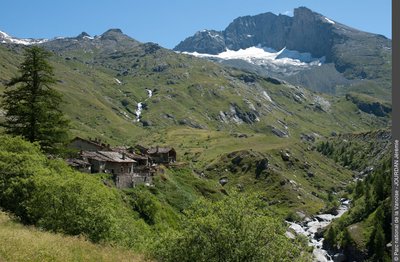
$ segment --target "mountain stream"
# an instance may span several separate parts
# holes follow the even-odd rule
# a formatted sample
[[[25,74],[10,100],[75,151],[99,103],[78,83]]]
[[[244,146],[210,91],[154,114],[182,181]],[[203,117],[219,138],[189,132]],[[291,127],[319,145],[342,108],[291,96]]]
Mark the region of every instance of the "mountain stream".
[[[135,112],[136,116],[136,122],[140,122],[140,117],[142,112],[143,106],[143,102],[138,102],[137,104],[137,108]],[[146,89],[148,96],[145,100],[146,101],[150,98],[151,98],[153,94],[152,90],[148,89]]]
[[[314,246],[313,253],[314,258],[313,261],[316,262],[325,262],[334,261],[332,256],[325,250],[323,248],[323,239],[319,233],[323,229],[329,225],[334,219],[338,218],[344,214],[349,208],[349,200],[345,199],[341,199],[341,203],[337,211],[338,213],[337,215],[327,214],[321,214],[317,215],[312,219],[309,218],[302,222],[291,222],[285,221],[290,224],[289,228],[296,232],[296,234],[301,234],[305,236],[309,239],[309,246]],[[289,237],[293,236],[288,230],[285,234]]]

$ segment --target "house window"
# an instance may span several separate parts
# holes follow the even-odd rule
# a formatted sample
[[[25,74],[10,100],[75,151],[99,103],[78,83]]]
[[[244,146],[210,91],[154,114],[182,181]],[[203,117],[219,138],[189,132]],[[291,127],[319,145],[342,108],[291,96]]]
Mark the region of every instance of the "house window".
[[[131,172],[132,174],[132,168],[130,167],[128,169],[130,174]]]
[[[124,171],[124,169],[121,165],[121,173],[125,172]]]

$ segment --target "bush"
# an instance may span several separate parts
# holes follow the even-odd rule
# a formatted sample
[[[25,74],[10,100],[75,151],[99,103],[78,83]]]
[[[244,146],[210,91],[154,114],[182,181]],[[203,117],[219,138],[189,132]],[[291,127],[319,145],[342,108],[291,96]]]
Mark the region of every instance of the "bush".
[[[61,160],[48,160],[40,151],[38,145],[32,144],[19,138],[11,138],[7,136],[0,136],[3,142],[0,146],[0,206],[16,214],[24,223],[36,225],[48,230],[73,235],[84,235],[94,242],[105,241],[117,242],[124,245],[134,246],[143,243],[145,235],[150,236],[150,231],[147,225],[141,220],[134,220],[135,215],[125,204],[118,191],[107,187],[97,178],[88,174],[79,173],[70,168]]]
[[[41,152],[38,144],[33,144],[22,139],[2,135],[0,139],[0,206],[5,209],[14,212],[24,223],[29,223],[26,209],[22,203],[30,198],[31,192],[33,188],[32,179],[33,174],[42,175],[51,172],[43,166],[46,166],[47,159]]]
[[[78,173],[65,169],[61,173],[35,177],[33,182],[34,188],[31,198],[26,201],[30,221],[46,229],[73,235],[77,235],[81,234],[86,235],[93,241],[97,242],[103,239],[112,239],[112,228],[117,217],[116,210],[118,200],[115,193],[108,189],[96,179],[87,175]]]
[[[264,204],[255,197],[246,197],[236,193],[216,203],[204,200],[196,201],[184,214],[181,230],[171,230],[162,235],[152,248],[153,255],[161,261],[276,261],[277,257],[281,261],[309,261],[309,254],[302,251],[308,249],[304,240],[290,240],[284,234],[286,229],[282,222],[266,214]]]

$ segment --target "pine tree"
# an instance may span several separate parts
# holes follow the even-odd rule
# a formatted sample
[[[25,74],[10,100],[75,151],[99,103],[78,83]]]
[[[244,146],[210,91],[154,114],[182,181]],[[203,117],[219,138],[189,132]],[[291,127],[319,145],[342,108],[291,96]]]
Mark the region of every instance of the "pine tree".
[[[371,234],[370,239],[368,245],[367,243],[369,253],[373,256],[374,261],[384,261],[385,245],[386,247],[385,237],[384,232],[380,224],[378,223]]]
[[[38,142],[41,146],[42,150],[49,153],[56,153],[58,149],[68,138],[67,134],[68,122],[64,117],[60,107],[62,100],[61,94],[49,86],[56,82],[53,72],[53,67],[46,61],[51,55],[47,50],[34,46],[25,50],[25,58],[19,69],[19,76],[11,79],[6,86],[6,90],[2,96],[3,100],[1,104],[2,108],[6,111],[6,120],[2,124],[5,128],[7,133],[21,136],[31,142]]]
[[[364,193],[364,182],[363,184],[362,180],[358,180],[355,187],[354,199],[357,199],[361,197]]]

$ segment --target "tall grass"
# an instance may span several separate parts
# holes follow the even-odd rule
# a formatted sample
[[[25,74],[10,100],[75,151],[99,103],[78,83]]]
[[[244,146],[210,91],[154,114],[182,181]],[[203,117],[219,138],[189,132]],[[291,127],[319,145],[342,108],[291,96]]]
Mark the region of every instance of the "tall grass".
[[[132,262],[146,261],[143,256],[131,252],[131,251],[106,245],[96,245],[88,241],[81,237],[73,237],[50,233],[41,231],[34,227],[26,227],[12,220],[8,214],[0,211],[0,261],[25,261],[95,261],[134,261]]]

